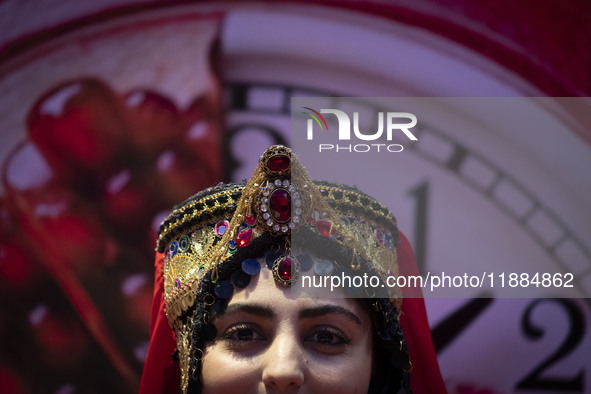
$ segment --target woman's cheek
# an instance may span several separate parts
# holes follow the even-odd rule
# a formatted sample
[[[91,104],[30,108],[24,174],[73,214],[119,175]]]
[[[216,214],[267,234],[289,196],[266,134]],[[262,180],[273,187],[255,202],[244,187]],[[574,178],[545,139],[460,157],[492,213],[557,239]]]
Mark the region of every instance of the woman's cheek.
[[[245,393],[256,392],[257,385],[260,380],[260,373],[257,374],[258,367],[257,366],[256,358],[241,358],[226,349],[223,344],[216,344],[207,348],[202,364],[202,371],[203,393],[207,394],[226,393],[230,394],[237,393]]]
[[[309,353],[310,357],[306,360],[308,373],[304,386],[308,388],[314,393],[333,394],[338,394],[367,393],[370,382],[372,370],[372,358],[371,335],[367,334],[362,337],[357,339],[354,344],[348,345],[345,352],[334,356]]]

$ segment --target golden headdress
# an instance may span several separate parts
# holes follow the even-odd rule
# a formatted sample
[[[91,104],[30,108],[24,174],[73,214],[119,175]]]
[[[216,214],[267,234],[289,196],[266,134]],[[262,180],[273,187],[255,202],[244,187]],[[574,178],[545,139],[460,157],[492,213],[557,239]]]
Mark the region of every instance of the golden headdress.
[[[202,344],[196,344],[190,333],[201,329],[200,341],[213,339],[209,322],[209,312],[230,299],[234,288],[246,287],[252,275],[258,274],[261,265],[252,257],[261,257],[266,251],[275,250],[267,264],[279,286],[294,286],[301,272],[312,270],[318,275],[329,275],[334,268],[352,273],[369,272],[384,280],[391,275],[397,275],[396,252],[398,233],[395,218],[384,205],[355,188],[332,183],[312,181],[291,150],[284,146],[272,146],[264,152],[251,178],[244,184],[220,184],[194,196],[175,208],[162,224],[158,236],[157,251],[164,254],[164,290],[168,322],[176,333],[182,376],[182,391],[186,391],[190,374],[197,370],[194,364],[199,363]],[[393,291],[378,294],[375,289],[365,289],[364,298],[388,298],[399,308],[399,294]],[[297,251],[304,245],[320,258],[315,261]]]

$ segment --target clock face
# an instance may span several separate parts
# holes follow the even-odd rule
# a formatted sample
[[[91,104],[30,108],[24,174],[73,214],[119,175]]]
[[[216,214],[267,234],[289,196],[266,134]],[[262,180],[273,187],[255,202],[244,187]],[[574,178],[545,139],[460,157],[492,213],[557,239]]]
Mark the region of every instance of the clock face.
[[[590,212],[584,196],[591,192],[591,180],[584,171],[591,166],[589,147],[578,138],[578,117],[569,111],[570,103],[553,99],[523,99],[517,87],[525,82],[490,63],[490,68],[477,68],[474,55],[453,47],[453,59],[440,51],[453,45],[413,29],[338,13],[309,16],[277,9],[267,12],[237,12],[230,16],[222,34],[225,62],[228,131],[225,150],[235,161],[227,163],[226,174],[236,181],[248,177],[257,160],[256,152],[273,143],[291,143],[312,178],[354,184],[386,204],[396,216],[400,228],[411,240],[421,271],[433,274],[494,273],[497,286],[458,288],[426,295],[427,308],[443,375],[451,392],[589,392],[591,363],[585,355],[591,350],[589,297],[591,293]],[[371,143],[367,141],[338,141],[336,116],[324,114],[328,131],[315,128],[313,142],[307,139],[304,107],[316,110],[338,108],[348,113],[359,112],[360,128],[367,134],[375,132],[378,111],[406,111],[417,115],[416,142],[400,136],[371,142],[401,144],[403,152],[369,152],[360,144],[358,152],[347,152],[347,145]],[[500,274],[572,273],[573,289],[499,286]],[[268,29],[278,28],[287,37],[296,35],[303,23],[311,35],[323,31],[321,44],[299,48],[296,38],[282,51],[271,38],[243,29],[251,19]],[[353,99],[346,96],[366,97],[451,96],[515,96],[501,99],[434,98],[408,99]],[[394,58],[354,43],[377,42],[401,56]],[[345,146],[339,153],[333,148],[319,152],[321,143]],[[350,37],[340,28],[345,22],[352,32]],[[467,86],[456,75],[465,75],[471,81]],[[356,49],[360,56],[347,56]]]

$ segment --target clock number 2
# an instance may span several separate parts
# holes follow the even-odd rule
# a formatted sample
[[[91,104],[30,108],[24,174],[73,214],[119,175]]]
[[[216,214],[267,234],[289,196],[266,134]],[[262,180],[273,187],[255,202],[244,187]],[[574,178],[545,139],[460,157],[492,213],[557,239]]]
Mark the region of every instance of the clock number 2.
[[[584,388],[584,383],[583,379],[584,371],[580,370],[577,375],[571,378],[549,378],[543,376],[545,371],[565,357],[576,348],[584,336],[585,330],[585,322],[584,317],[581,311],[573,301],[566,299],[540,299],[531,303],[527,308],[522,320],[522,328],[525,335],[532,340],[539,339],[543,336],[544,332],[540,328],[533,325],[531,321],[531,313],[540,303],[549,302],[555,302],[562,306],[568,315],[570,328],[567,336],[558,349],[545,360],[532,370],[527,376],[517,383],[516,389],[521,390],[547,390],[565,392],[583,392]]]

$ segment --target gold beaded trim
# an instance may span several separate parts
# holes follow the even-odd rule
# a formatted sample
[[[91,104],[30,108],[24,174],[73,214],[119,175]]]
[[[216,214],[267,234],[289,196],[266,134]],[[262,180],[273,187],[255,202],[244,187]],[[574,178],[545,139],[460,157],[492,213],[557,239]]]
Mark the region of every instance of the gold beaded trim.
[[[239,186],[205,197],[204,199],[198,200],[182,206],[174,210],[165,221],[178,215],[182,215],[166,226],[164,226],[160,229],[157,241],[158,245],[164,236],[171,233],[176,227],[181,227],[186,223],[201,216],[205,213],[212,213],[219,209],[225,210],[228,205],[239,203],[232,196],[233,193],[242,191],[243,186]],[[199,202],[205,205],[204,209],[198,210],[194,210],[190,213],[183,213],[193,209]],[[226,203],[221,203],[218,198],[225,196],[229,199]],[[211,201],[213,200],[215,204],[211,207],[207,206],[207,201]],[[198,223],[192,228],[197,228],[202,223]]]
[[[395,225],[397,224],[395,217],[391,214],[387,208],[372,198],[366,195],[354,192],[350,190],[333,186],[317,185],[320,190],[324,190],[328,192],[327,199],[334,201],[338,204],[344,202],[350,204],[355,207],[370,211],[378,217],[381,217],[390,221]],[[370,201],[370,205],[361,204],[361,199],[367,199]],[[342,193],[344,197],[340,198],[335,197],[337,193]],[[379,210],[373,207],[374,204],[380,206]],[[356,196],[356,199],[352,200],[350,196]]]

